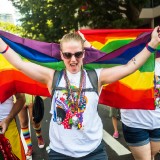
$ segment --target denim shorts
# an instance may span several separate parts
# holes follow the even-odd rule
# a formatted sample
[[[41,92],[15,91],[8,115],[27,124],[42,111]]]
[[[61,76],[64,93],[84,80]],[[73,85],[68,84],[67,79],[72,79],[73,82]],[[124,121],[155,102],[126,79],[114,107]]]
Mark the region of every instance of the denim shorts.
[[[129,127],[122,123],[122,126],[124,138],[127,144],[127,145],[132,146],[142,146],[147,144],[151,141],[158,142],[160,142],[160,128],[155,129],[151,130],[146,129],[136,128]]]
[[[50,149],[52,150],[49,152],[49,160],[108,160],[108,155],[107,157],[106,149],[104,145],[104,144],[103,140],[100,145],[92,152],[89,154],[85,156],[80,158],[76,158],[70,157],[54,151],[55,150]]]

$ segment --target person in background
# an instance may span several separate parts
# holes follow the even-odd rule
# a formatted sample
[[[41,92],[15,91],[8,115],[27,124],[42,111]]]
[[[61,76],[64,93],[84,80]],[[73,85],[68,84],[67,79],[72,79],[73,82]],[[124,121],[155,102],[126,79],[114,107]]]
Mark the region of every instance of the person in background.
[[[24,94],[18,93],[16,94],[15,95],[15,103],[13,96],[12,96],[5,101],[6,102],[0,103],[0,122],[1,134],[5,134],[4,135],[9,141],[10,142],[13,153],[21,160],[25,160],[26,158],[24,151],[24,149],[20,138],[20,134],[19,134],[15,118],[19,111],[21,110],[25,103],[25,98]]]
[[[160,148],[160,58],[156,58],[155,65],[155,83],[154,81],[155,87],[155,110],[150,110],[130,109],[121,109],[121,116],[123,132],[124,137],[135,159],[136,160],[154,160],[155,155],[159,152]]]
[[[65,68],[62,72],[61,80],[57,86],[62,90],[55,90],[52,100],[50,113],[52,114],[49,131],[50,145],[51,150],[49,153],[49,160],[63,159],[68,160],[75,158],[81,160],[106,160],[108,159],[105,147],[102,140],[103,134],[103,125],[100,117],[97,110],[97,107],[99,99],[99,95],[94,91],[86,71],[83,67],[83,60],[85,56],[85,51],[84,47],[90,47],[91,45],[82,37],[76,33],[68,33],[61,38],[60,45],[60,55],[63,62],[64,62]],[[124,65],[109,68],[95,69],[98,79],[97,83],[99,87],[98,91],[100,92],[102,86],[105,84],[111,83],[123,78],[130,74],[134,72],[145,63],[150,56],[152,51],[150,49],[157,48],[160,42],[159,34],[158,34],[157,30],[160,26],[156,26],[152,33],[151,39],[146,47],[141,51],[126,64]],[[17,53],[13,50],[0,38],[0,51],[7,60],[14,66],[28,76],[42,83],[46,84],[51,95],[52,92],[52,84],[54,76],[55,70],[53,69],[38,65],[31,62],[26,62],[21,59]]]
[[[120,110],[115,108],[110,107],[109,113],[109,117],[113,118],[112,119],[113,128],[114,130],[113,137],[117,139],[118,138],[119,138],[118,124],[118,120],[120,117]]]
[[[32,112],[33,108],[34,97],[33,95],[25,94],[26,100],[26,102],[24,106],[21,111],[20,111],[18,115],[20,123],[21,128],[25,141],[27,145],[28,149],[26,153],[27,158],[30,158],[28,157],[32,156],[33,152],[33,148],[30,134],[29,127],[29,123],[30,121],[35,131],[38,143],[38,147],[41,149],[42,147],[43,149],[45,145],[44,140],[42,136],[41,126],[41,122],[39,123],[35,123],[33,120]]]

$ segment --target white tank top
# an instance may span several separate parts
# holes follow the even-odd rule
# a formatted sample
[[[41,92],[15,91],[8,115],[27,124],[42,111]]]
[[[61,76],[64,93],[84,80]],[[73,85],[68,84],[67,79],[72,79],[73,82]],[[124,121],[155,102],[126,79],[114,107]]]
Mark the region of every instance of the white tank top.
[[[5,118],[7,117],[11,110],[13,106],[13,97],[12,96],[5,101],[6,102],[0,103],[0,121],[1,121]]]

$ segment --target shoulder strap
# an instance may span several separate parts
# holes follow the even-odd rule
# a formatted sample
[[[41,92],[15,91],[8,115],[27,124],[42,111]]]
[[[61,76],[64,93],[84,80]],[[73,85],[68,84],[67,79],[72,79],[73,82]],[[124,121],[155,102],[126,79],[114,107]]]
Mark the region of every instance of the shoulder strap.
[[[56,88],[58,85],[62,77],[63,70],[59,71],[55,70],[55,71],[52,84],[52,97],[54,93]]]
[[[95,91],[98,95],[98,79],[97,74],[95,70],[86,70],[87,74],[92,85],[93,89],[91,88],[84,89],[83,91],[87,91],[91,92]],[[66,88],[62,87],[57,87],[61,79],[63,74],[63,70],[59,71],[55,71],[53,79],[52,88],[52,97],[56,89],[57,90],[62,90]]]
[[[92,85],[92,86],[98,95],[98,79],[97,74],[95,70],[86,70],[87,73],[90,81]]]

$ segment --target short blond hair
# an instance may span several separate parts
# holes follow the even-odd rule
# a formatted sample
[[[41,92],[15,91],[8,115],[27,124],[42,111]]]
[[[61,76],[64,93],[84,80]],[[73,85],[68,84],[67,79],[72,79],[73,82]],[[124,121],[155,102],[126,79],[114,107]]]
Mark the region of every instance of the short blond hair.
[[[82,46],[82,49],[84,49],[84,41],[81,36],[77,33],[67,33],[69,34],[65,34],[60,41],[60,50],[62,50],[62,45],[65,41],[66,42],[73,40],[81,42]]]

